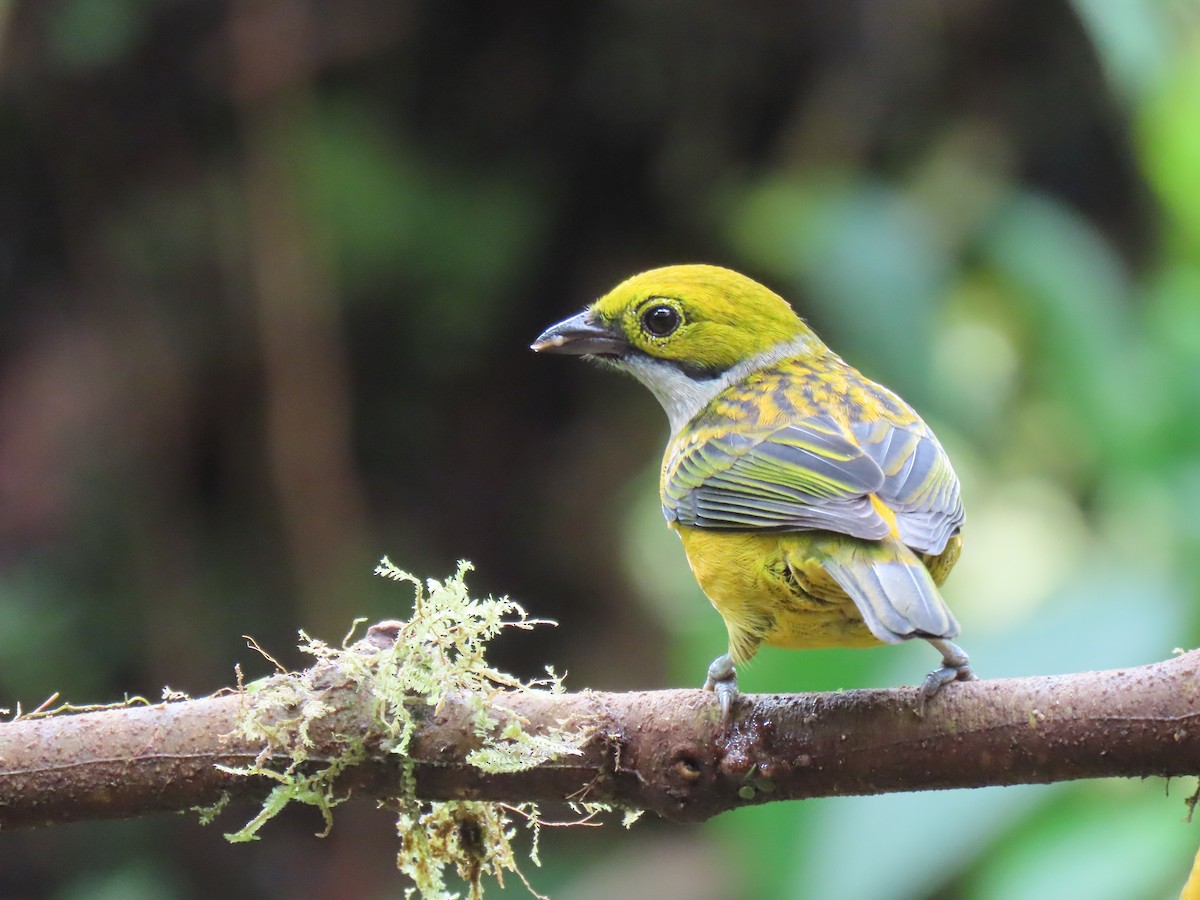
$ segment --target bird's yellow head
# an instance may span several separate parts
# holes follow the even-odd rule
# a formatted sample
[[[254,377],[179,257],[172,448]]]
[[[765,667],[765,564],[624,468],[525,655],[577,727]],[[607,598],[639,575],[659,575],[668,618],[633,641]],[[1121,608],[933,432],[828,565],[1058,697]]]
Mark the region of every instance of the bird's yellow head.
[[[535,350],[612,357],[641,354],[677,364],[699,375],[716,375],[783,342],[792,341],[806,333],[811,334],[786,301],[762,285],[732,270],[710,265],[678,265],[649,270],[625,280],[578,315],[547,330],[533,346]]]
[[[625,280],[578,315],[550,327],[532,345],[533,350],[591,356],[628,371],[648,386],[663,404],[675,429],[726,384],[730,372],[785,349],[791,357],[829,352],[784,299],[755,281],[729,269],[707,265],[678,265],[649,270]]]

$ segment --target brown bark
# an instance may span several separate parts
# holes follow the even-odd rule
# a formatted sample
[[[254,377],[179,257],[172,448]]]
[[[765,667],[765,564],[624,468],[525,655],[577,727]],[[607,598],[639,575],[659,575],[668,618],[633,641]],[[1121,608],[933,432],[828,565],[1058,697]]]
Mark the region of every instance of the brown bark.
[[[647,809],[677,821],[699,821],[740,805],[783,799],[1048,782],[1094,777],[1198,774],[1200,770],[1200,650],[1164,662],[1131,669],[948,685],[918,719],[913,689],[854,691],[833,694],[743,695],[732,727],[721,733],[714,696],[694,689],[636,693],[496,694],[494,704],[526,719],[526,731],[572,719],[595,729],[582,754],[514,774],[487,774],[464,762],[466,753],[480,744],[463,706],[450,700],[438,712],[423,706],[413,748],[418,796],[429,799],[469,798],[513,802],[588,799]],[[247,765],[263,749],[232,734],[252,694],[229,695],[159,705],[25,719],[0,725],[0,827],[25,827],[86,819],[123,817],[212,803],[225,794],[260,795],[273,784],[266,779],[232,776],[214,767]],[[345,773],[338,786],[377,797],[395,793],[399,769],[395,757],[380,751],[380,738],[369,722],[368,704],[354,686],[330,671],[324,698],[336,711],[312,725],[314,762],[339,753],[338,734],[366,735],[369,761]]]

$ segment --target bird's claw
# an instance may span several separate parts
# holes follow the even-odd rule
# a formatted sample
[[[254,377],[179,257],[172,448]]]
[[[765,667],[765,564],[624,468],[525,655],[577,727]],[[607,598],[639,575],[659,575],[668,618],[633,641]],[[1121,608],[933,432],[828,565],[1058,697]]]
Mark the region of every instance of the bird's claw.
[[[738,696],[737,675],[730,654],[725,654],[713,661],[708,668],[704,689],[716,693],[721,713],[720,719],[722,727],[727,726],[730,722],[734,705]]]
[[[936,696],[943,686],[954,681],[970,681],[978,680],[971,668],[968,656],[961,648],[949,641],[943,640],[930,640],[931,644],[943,654],[942,666],[928,673],[919,691],[917,713],[918,717],[923,717],[926,704],[929,700]]]

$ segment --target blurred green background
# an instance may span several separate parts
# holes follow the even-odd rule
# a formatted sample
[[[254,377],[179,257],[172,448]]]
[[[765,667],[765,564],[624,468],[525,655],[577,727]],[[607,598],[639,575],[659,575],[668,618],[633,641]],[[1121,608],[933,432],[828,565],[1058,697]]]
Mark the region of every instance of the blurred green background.
[[[698,685],[725,636],[660,518],[654,481],[667,423],[646,390],[607,373],[525,349],[537,333],[643,267],[696,260],[731,265],[778,289],[851,362],[899,391],[933,423],[956,463],[967,506],[966,551],[945,592],[963,624],[962,641],[983,677],[1054,673],[1148,663],[1198,642],[1200,578],[1200,5],[1194,0],[720,2],[469,3],[447,0],[0,0],[0,706],[32,708],[55,691],[77,703],[158,694],[164,684],[198,695],[269,670],[241,634],[297,666],[296,628],[336,641],[355,617],[405,615],[410,596],[370,574],[382,554],[420,575],[447,576],[460,556],[476,562],[475,591],[510,594],[561,627],[501,639],[496,662],[527,677],[551,662],[575,688],[624,689]],[[547,829],[533,885],[557,898],[1164,898],[1177,896],[1200,832],[1182,822],[1191,785],[1151,780],[770,804],[689,828],[644,820],[635,830]],[[243,810],[203,828],[191,814],[0,835],[0,898],[396,897],[401,891],[388,815],[352,802],[323,841],[315,812],[288,812],[254,846],[224,843]],[[747,691],[776,691],[912,684],[933,662],[925,645],[871,651],[763,652],[741,677]]]

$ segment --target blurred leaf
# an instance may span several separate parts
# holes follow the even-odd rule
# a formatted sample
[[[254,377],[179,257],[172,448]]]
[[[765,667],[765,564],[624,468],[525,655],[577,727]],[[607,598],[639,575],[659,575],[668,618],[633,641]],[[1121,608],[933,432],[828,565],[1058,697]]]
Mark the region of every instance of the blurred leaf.
[[[1174,373],[1184,380],[1189,389],[1200,385],[1200,302],[1200,259],[1193,263],[1176,262],[1157,274],[1152,282],[1147,315],[1151,333],[1157,344],[1170,351],[1188,369]]]
[[[937,299],[944,291],[951,269],[934,220],[902,192],[881,181],[849,173],[825,172],[808,176],[768,179],[753,187],[734,207],[731,222],[732,240],[740,253],[757,265],[805,288],[803,295],[790,297],[799,312],[828,324],[826,339],[842,354],[914,402],[928,393],[929,355]]]
[[[1007,298],[990,279],[966,276],[948,293],[932,351],[933,378],[937,401],[934,408],[982,447],[986,447],[994,455],[1001,451],[1010,437],[1012,408],[1020,390],[1021,362],[1017,338],[1006,310]],[[953,432],[935,422],[931,422],[943,443],[953,442]],[[963,473],[957,467],[958,453],[948,446],[961,479]]]
[[[963,554],[942,591],[957,613],[967,635],[993,634],[1026,624],[1059,590],[1081,571],[1081,562],[1095,539],[1074,497],[1055,480],[1043,477],[1002,478],[992,471],[982,476],[971,458],[961,456],[955,461],[965,463],[962,474],[969,518],[964,533]]]
[[[1178,262],[1164,268],[1149,286],[1145,315],[1151,340],[1150,355],[1155,367],[1156,381],[1155,389],[1167,399],[1169,407],[1162,420],[1161,429],[1155,440],[1162,464],[1181,463],[1186,466],[1192,464],[1200,453],[1200,417],[1193,413],[1200,408],[1200,264]]]
[[[1023,817],[1050,800],[1060,788],[1037,786],[899,794],[874,797],[831,798],[819,802],[820,814],[805,842],[794,846],[789,882],[780,896],[802,896],[811,900],[858,897],[886,900],[926,897],[967,868],[996,838],[1012,829]]]
[[[1200,40],[1193,38],[1185,51],[1170,57],[1161,87],[1147,100],[1138,123],[1139,148],[1144,171],[1163,205],[1170,211],[1190,242],[1189,253],[1193,260],[1200,249],[1200,161]]]
[[[0,582],[0,657],[4,661],[4,697],[0,705],[11,706],[20,700],[26,713],[44,699],[47,692],[60,691],[78,701],[73,692],[85,686],[90,687],[98,674],[83,664],[92,657],[89,649],[71,651],[74,665],[67,671],[62,657],[47,648],[65,647],[78,628],[77,606],[63,602],[63,595],[68,593],[55,578],[41,575],[34,570],[13,569],[5,572]]]
[[[88,69],[98,68],[115,62],[141,38],[154,3],[150,0],[64,0],[54,6],[49,22],[50,41],[58,61],[69,68]]]
[[[983,257],[1003,277],[1024,319],[1041,380],[1039,393],[1060,399],[1105,456],[1136,459],[1155,420],[1162,415],[1161,398],[1147,389],[1139,364],[1144,342],[1130,310],[1128,280],[1122,264],[1095,228],[1075,213],[1046,198],[1028,193],[1015,195],[1001,210],[982,242]]]
[[[802,802],[771,803],[734,810],[720,817],[704,827],[721,835],[725,842],[736,847],[741,866],[736,875],[741,887],[740,896],[746,898],[802,897],[806,900],[821,900],[806,887],[797,893],[793,881],[797,861],[810,859],[810,846],[816,825],[824,812],[825,800],[810,800]]]
[[[1175,897],[1186,878],[1200,834],[1198,827],[1183,824],[1184,798],[1190,787],[1184,786],[1165,797],[1157,780],[1150,782],[1094,782],[1059,793],[1059,799],[984,858],[983,865],[968,896],[976,900],[1022,900],[1033,897],[1085,897],[1091,900],[1142,900],[1149,897]]]
[[[1002,634],[972,637],[966,631],[960,640],[981,677],[988,678],[1058,674],[1139,665],[1165,659],[1186,637],[1185,598],[1180,590],[1155,572],[1143,570],[1135,560],[1125,566],[1114,562],[1114,553],[1096,546],[1062,587],[1031,611],[1029,617]],[[1019,565],[1014,564],[1015,577],[1019,577]]]
[[[311,133],[295,135],[294,141],[307,148],[307,180],[312,214],[330,241],[343,284],[352,296],[385,296],[404,316],[406,351],[421,355],[427,363],[453,366],[497,330],[497,318],[506,314],[506,289],[526,266],[544,221],[531,188],[513,173],[452,164],[429,155],[418,143],[403,140],[380,125],[387,117],[345,101],[326,105]]]
[[[134,862],[104,872],[84,874],[56,895],[56,900],[171,900],[183,896],[178,885],[178,876],[161,865]]]
[[[1164,63],[1169,57],[1169,27],[1163,14],[1163,4],[1157,0],[1125,0],[1119,3],[1108,0],[1072,0],[1072,4],[1096,46],[1100,58],[1116,91],[1128,102],[1136,101],[1156,84],[1161,75]]]
[[[474,292],[484,292],[508,281],[522,266],[539,219],[530,190],[509,173],[462,167],[429,157],[417,145],[388,132],[381,124],[387,117],[345,101],[326,106],[313,133],[296,137],[311,140],[308,171],[315,214],[334,239],[344,273],[350,284],[417,276]]]

